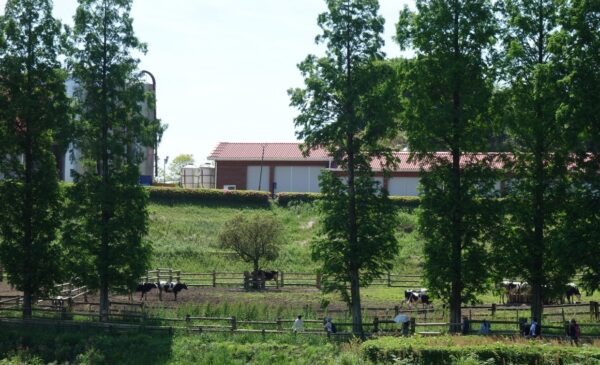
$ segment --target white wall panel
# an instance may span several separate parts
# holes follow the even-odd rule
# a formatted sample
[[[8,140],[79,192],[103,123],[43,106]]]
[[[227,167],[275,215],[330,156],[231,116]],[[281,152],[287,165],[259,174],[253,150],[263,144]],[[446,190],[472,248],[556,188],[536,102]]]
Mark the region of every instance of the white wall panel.
[[[275,181],[277,184],[276,192],[320,192],[318,181],[322,169],[321,167],[307,166],[276,166],[274,175]]]
[[[262,179],[260,179],[261,172],[261,166],[248,166],[247,171],[247,190],[253,190],[270,191],[269,180],[269,166],[262,166]],[[260,184],[260,190],[259,187],[259,182]]]
[[[391,196],[417,196],[418,192],[417,187],[419,182],[419,178],[415,177],[393,177],[388,180],[388,191]]]

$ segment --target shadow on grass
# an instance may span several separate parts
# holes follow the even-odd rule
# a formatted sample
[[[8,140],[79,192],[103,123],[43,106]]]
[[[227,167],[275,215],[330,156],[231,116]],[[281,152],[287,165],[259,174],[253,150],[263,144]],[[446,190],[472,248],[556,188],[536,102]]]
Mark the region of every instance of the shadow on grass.
[[[17,355],[26,358],[32,357],[41,359],[45,363],[55,362],[60,364],[65,363],[106,364],[141,364],[156,365],[165,364],[171,359],[173,336],[169,331],[165,330],[117,332],[84,326],[66,328],[55,325],[3,324],[0,328],[0,358],[5,358]]]

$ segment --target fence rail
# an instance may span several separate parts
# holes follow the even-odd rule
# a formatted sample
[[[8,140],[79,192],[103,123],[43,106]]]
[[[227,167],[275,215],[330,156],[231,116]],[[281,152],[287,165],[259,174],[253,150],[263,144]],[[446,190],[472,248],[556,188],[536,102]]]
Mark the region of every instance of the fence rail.
[[[175,282],[184,282],[187,286],[196,287],[244,287],[244,272],[221,272],[217,271],[207,272],[184,272],[170,268],[159,268],[149,271],[139,279],[143,282],[158,282],[162,281]],[[264,282],[266,287],[310,287],[321,288],[321,275],[318,273],[296,272],[290,272],[278,271],[277,280],[268,280]],[[418,275],[411,275],[387,273],[384,277],[374,280],[371,285],[376,286],[382,286],[412,289],[416,289],[422,287],[421,277]]]

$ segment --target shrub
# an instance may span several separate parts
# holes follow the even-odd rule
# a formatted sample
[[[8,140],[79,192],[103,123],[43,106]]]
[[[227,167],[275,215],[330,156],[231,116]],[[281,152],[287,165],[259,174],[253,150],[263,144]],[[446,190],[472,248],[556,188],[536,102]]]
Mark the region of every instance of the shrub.
[[[583,364],[600,364],[600,348],[575,348],[566,346],[550,345],[534,341],[526,343],[508,342],[503,343],[499,342],[479,344],[455,344],[450,336],[444,344],[444,337],[434,340],[423,338],[392,338],[388,337],[365,342],[361,349],[364,357],[375,362],[391,362],[400,359],[413,359],[415,364],[440,364],[463,363],[468,364],[475,363],[522,364],[532,364],[541,365],[578,363]]]
[[[278,193],[276,195],[277,203],[281,206],[285,207],[294,202],[304,202],[311,203],[321,199],[323,195],[322,193]],[[398,207],[402,209],[406,209],[411,210],[418,207],[420,203],[420,198],[417,196],[390,196],[390,200]]]
[[[399,208],[402,209],[412,210],[418,207],[420,203],[420,198],[417,196],[390,196],[390,200]]]
[[[191,189],[164,187],[149,187],[150,201],[153,202],[173,205],[178,203],[197,204],[221,204],[244,205],[250,205],[267,206],[270,204],[269,193],[257,191],[249,191],[239,190],[229,191],[217,189]]]
[[[288,206],[291,202],[300,202],[311,203],[318,200],[322,198],[322,193],[301,193],[285,192],[283,193],[278,193],[276,196],[277,202],[280,206],[284,207]]]

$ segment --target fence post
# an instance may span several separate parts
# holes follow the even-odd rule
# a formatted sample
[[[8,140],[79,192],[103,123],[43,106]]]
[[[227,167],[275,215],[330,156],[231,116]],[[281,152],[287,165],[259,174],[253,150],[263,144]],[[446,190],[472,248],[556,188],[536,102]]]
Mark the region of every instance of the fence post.
[[[316,278],[316,287],[319,289],[321,289],[321,274],[319,273],[317,273]]]
[[[388,270],[387,275],[387,286],[390,287],[391,287],[391,274]]]
[[[280,279],[280,287],[284,287],[284,273],[283,271],[279,274],[281,274]]]
[[[169,274],[168,278],[169,278],[168,282],[171,283],[173,282],[173,277],[172,268],[167,269],[169,270]]]
[[[215,287],[216,287],[216,272],[217,271],[213,270],[212,275],[212,286]]]
[[[397,304],[394,308],[394,314],[395,312],[394,316],[397,316],[399,313],[399,307]]]
[[[379,321],[378,317],[374,317],[373,322],[373,333],[379,332]]]
[[[277,318],[276,322],[277,324],[277,328],[280,332],[281,331],[283,330],[282,326],[282,322],[281,318]]]
[[[233,316],[230,318],[231,324],[231,331],[235,331],[237,328],[237,323],[236,318],[237,317]]]
[[[566,321],[565,319],[565,315],[564,308],[561,308],[562,321],[564,322]]]
[[[161,269],[157,268],[156,273],[156,279],[157,277],[156,282],[157,284],[160,283],[160,270]]]
[[[496,313],[496,305],[497,304],[493,303],[492,302],[491,311],[492,318],[494,318]]]
[[[600,310],[598,302],[594,302],[595,304],[594,303],[595,309],[594,307],[595,318],[597,321],[600,317]]]
[[[410,320],[410,334],[413,335],[415,334],[416,330],[416,321],[415,317],[411,317]]]
[[[176,282],[179,283],[180,283],[180,281],[181,271],[179,270],[175,272],[176,274]]]

